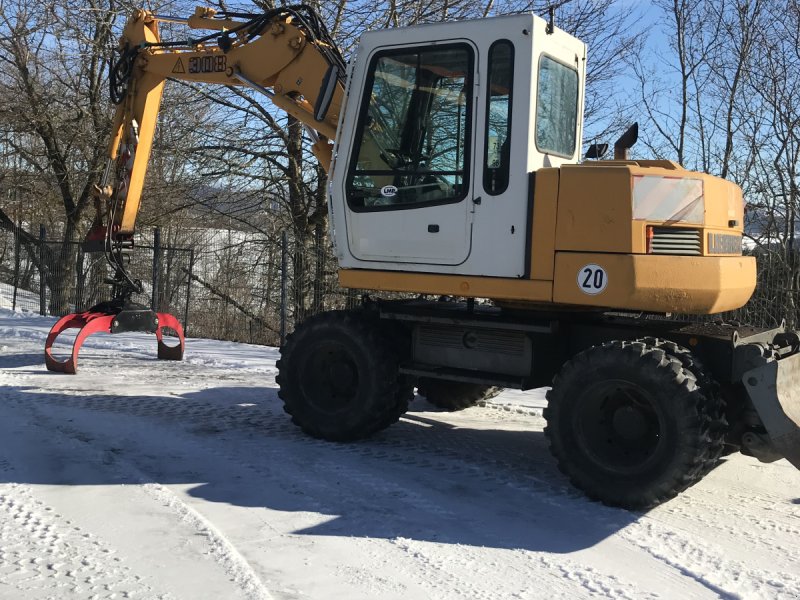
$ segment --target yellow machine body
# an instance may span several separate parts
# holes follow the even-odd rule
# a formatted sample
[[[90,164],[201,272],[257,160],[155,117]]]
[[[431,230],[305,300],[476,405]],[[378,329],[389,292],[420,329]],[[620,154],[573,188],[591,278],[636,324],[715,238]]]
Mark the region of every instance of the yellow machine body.
[[[710,314],[739,308],[748,301],[756,285],[755,258],[742,255],[743,207],[741,191],[735,184],[709,175],[687,171],[668,161],[600,161],[540,170],[536,174],[530,236],[530,275],[525,278],[500,278],[349,269],[339,270],[340,282],[344,287],[490,298],[502,302],[571,305],[647,311]],[[689,215],[662,214],[646,205],[646,199],[637,189],[646,178],[655,182],[648,193],[663,200],[672,184],[702,191]],[[601,266],[606,280],[602,291],[588,295],[582,288],[586,265]],[[651,236],[668,236],[672,230],[678,233],[678,247],[659,248]],[[691,255],[676,254],[682,251],[695,253]]]

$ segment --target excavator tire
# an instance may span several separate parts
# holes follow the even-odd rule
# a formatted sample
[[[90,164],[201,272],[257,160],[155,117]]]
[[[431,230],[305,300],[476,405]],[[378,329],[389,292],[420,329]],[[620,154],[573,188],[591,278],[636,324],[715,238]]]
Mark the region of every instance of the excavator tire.
[[[591,498],[612,506],[636,510],[647,509],[673,497],[702,478],[719,457],[718,451],[723,433],[714,433],[715,418],[722,413],[720,395],[711,393],[706,396],[694,373],[676,356],[665,350],[666,344],[649,344],[642,341],[614,341],[582,351],[564,365],[547,395],[548,405],[544,412],[547,423],[545,433],[560,470]]]
[[[294,423],[311,436],[331,441],[344,442],[364,438],[396,422],[406,410],[413,395],[412,382],[398,373],[398,360],[392,338],[379,320],[359,311],[331,311],[314,316],[304,321],[288,336],[277,365],[278,371],[279,396],[284,402],[284,408]]]
[[[491,386],[460,382],[448,380],[427,378],[420,378],[417,385],[419,395],[425,397],[427,401],[439,408],[448,411],[459,411],[474,406],[482,401],[487,400],[499,394],[502,388]]]
[[[718,465],[722,456],[738,451],[737,447],[726,444],[725,439],[729,426],[726,416],[726,403],[721,393],[719,383],[708,375],[700,359],[693,355],[690,350],[670,340],[648,337],[638,340],[644,343],[663,350],[680,361],[684,368],[693,374],[701,391],[708,401],[705,411],[711,420],[709,432],[711,438],[704,468],[707,474]]]

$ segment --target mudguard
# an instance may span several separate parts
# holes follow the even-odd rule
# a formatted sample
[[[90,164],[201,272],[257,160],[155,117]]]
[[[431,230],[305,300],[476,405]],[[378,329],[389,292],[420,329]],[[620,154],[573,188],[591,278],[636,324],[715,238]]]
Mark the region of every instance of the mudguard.
[[[785,457],[791,464],[800,470],[800,352],[779,360],[774,360],[745,372],[742,379],[745,388],[764,426],[775,449]]]

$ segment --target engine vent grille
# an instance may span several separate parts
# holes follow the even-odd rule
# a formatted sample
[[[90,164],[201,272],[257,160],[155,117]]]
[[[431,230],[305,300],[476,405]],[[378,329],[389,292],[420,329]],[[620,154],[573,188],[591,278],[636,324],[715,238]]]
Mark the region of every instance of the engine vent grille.
[[[651,254],[674,255],[702,255],[702,244],[701,231],[697,229],[663,227],[652,227],[652,237],[650,241]]]
[[[423,345],[431,347],[460,349],[467,348],[479,351],[516,355],[523,353],[526,347],[526,336],[520,332],[496,330],[463,330],[451,327],[421,326],[418,333],[418,342]]]
[[[530,375],[532,362],[532,341],[527,333],[520,331],[454,324],[445,326],[429,323],[415,325],[413,336],[413,358],[416,363],[430,367],[443,367],[498,374],[525,376]]]

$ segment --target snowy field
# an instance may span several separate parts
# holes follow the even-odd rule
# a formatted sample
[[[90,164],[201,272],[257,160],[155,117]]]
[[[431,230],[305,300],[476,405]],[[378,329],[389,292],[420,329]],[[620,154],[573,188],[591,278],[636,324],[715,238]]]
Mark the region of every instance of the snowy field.
[[[732,456],[690,491],[646,514],[608,508],[582,498],[557,472],[542,433],[543,392],[506,392],[486,406],[451,414],[439,412],[418,397],[403,421],[367,441],[343,446],[309,439],[289,422],[276,395],[276,349],[190,338],[183,363],[156,361],[154,335],[93,336],[84,344],[77,376],[48,373],[43,366],[43,343],[53,319],[0,311],[0,598],[342,599],[440,599],[727,598],[800,599],[800,473],[783,460],[767,466],[740,455]]]

